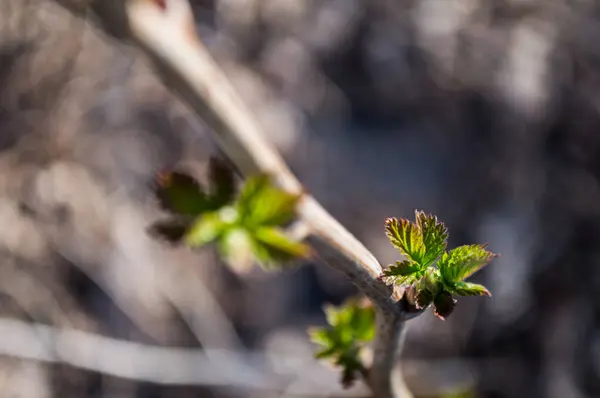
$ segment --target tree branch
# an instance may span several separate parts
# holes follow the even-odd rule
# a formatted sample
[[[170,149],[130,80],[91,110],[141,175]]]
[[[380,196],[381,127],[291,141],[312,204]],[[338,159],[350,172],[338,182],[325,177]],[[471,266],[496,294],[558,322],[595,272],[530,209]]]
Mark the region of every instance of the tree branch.
[[[106,31],[120,40],[133,40],[154,61],[167,87],[180,95],[195,112],[210,128],[215,140],[222,150],[238,168],[241,173],[247,176],[261,172],[270,174],[281,188],[289,192],[304,195],[297,208],[298,219],[308,227],[311,233],[307,239],[321,257],[348,277],[375,305],[378,315],[373,361],[367,382],[377,397],[388,398],[399,396],[393,389],[391,375],[400,351],[399,337],[403,322],[416,314],[406,312],[407,303],[380,279],[382,271],[381,266],[371,252],[322,207],[316,200],[303,191],[303,187],[290,170],[274,147],[265,139],[260,126],[225,75],[197,36],[192,12],[187,0],[61,0],[57,0],[80,14],[83,1]],[[331,262],[330,255],[333,250],[336,259]]]

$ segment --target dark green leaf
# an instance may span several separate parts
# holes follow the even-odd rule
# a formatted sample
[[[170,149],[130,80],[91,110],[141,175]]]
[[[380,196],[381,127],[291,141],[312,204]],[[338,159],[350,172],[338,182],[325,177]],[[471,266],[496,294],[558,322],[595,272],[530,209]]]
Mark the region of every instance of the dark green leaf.
[[[389,218],[385,222],[386,233],[392,245],[414,263],[422,265],[425,254],[425,247],[421,231],[417,225],[405,219]]]
[[[443,254],[438,262],[438,267],[443,280],[446,284],[450,286],[467,278],[490,262],[496,255],[485,248],[485,246],[476,244],[474,245],[466,245],[458,247],[447,253]]]
[[[211,157],[209,163],[209,180],[211,181],[212,187],[210,199],[213,204],[216,208],[223,206],[229,203],[234,199],[235,189],[234,175],[231,167],[229,167],[225,161],[216,157]]]
[[[354,383],[358,377],[357,374],[359,369],[358,369],[343,362],[338,365],[343,367],[341,379],[341,383],[343,388],[347,389],[353,386]]]
[[[350,388],[359,377],[364,370],[362,363],[358,357],[358,353],[350,351],[345,355],[340,357],[336,363],[337,365],[342,367],[341,385],[345,388]]]
[[[453,292],[458,295],[463,296],[487,296],[491,297],[491,293],[482,285],[473,283],[463,282],[457,282],[453,288]]]
[[[439,319],[444,320],[452,313],[455,307],[457,301],[453,298],[451,294],[445,291],[441,291],[435,296],[433,304],[434,306],[434,313]]]
[[[422,266],[429,266],[446,250],[448,235],[447,229],[443,223],[439,221],[436,216],[426,214],[422,211],[415,211],[416,223],[422,233],[425,250],[425,254],[423,258]]]
[[[253,240],[253,251],[258,261],[265,265],[270,266],[276,263],[284,263],[299,258],[309,256],[310,250],[308,246],[300,242],[293,241],[282,232],[277,229],[269,227],[263,227],[257,229],[251,233]]]
[[[162,239],[168,242],[172,243],[176,243],[180,241],[184,236],[186,232],[190,225],[189,221],[181,219],[169,219],[155,222],[149,229],[149,234],[156,238]]]
[[[155,186],[155,195],[163,209],[176,214],[183,215],[199,215],[207,211],[213,210],[212,205],[199,184],[195,179],[188,174],[178,171],[167,172],[158,173],[158,175]]]

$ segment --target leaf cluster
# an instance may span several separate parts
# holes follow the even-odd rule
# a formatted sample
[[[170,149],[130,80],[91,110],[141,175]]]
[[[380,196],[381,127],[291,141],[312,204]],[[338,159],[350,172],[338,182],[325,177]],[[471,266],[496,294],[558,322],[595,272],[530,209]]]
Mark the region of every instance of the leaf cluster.
[[[205,190],[192,176],[181,171],[171,171],[159,173],[155,186],[155,195],[161,207],[169,213],[171,217],[156,222],[151,228],[152,234],[174,243],[183,241],[189,247],[199,247],[213,242],[217,244],[220,253],[231,266],[242,270],[248,268],[254,260],[268,270],[278,264],[285,263],[295,258],[307,256],[309,252],[307,245],[290,240],[280,228],[291,221],[295,216],[295,208],[300,196],[287,193],[275,187],[267,174],[248,178],[238,194],[233,172],[224,162],[212,157],[209,164],[209,189]]]
[[[438,220],[436,216],[426,214],[422,211],[415,211],[415,222],[406,219],[388,218],[385,225],[386,233],[390,242],[406,259],[384,269],[384,278],[387,283],[406,286],[409,299],[420,309],[433,305],[436,316],[443,320],[452,313],[457,301],[453,296],[491,296],[490,292],[482,285],[463,281],[485,266],[497,255],[487,250],[486,246],[477,244],[460,246],[447,252],[448,231],[444,224]]]
[[[325,359],[342,368],[341,382],[344,387],[350,387],[359,376],[366,374],[366,368],[363,363],[362,357],[365,346],[373,340],[375,332],[375,312],[371,303],[364,299],[360,300],[353,298],[338,307],[328,305],[324,309],[329,327],[313,328],[309,330],[310,339],[320,347],[315,356],[319,359]]]

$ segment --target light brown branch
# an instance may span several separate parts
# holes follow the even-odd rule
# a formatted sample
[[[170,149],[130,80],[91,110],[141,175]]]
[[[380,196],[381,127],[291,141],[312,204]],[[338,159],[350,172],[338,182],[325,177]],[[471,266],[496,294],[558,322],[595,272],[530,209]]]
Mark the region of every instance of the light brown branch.
[[[126,379],[165,385],[198,385],[224,388],[241,388],[253,390],[280,391],[288,389],[290,384],[302,378],[302,374],[314,367],[315,363],[305,358],[272,358],[252,352],[246,353],[217,349],[202,349],[156,346],[115,339],[79,330],[54,327],[37,323],[28,323],[14,319],[0,318],[0,355],[49,363],[64,363],[78,368]],[[310,390],[309,395],[320,396],[333,390],[327,391],[319,382],[332,379],[336,375],[328,374],[318,380],[305,380],[304,392]]]
[[[321,368],[315,360],[309,357],[269,352],[246,351],[242,352],[217,349],[199,349],[187,347],[165,347],[115,339],[72,328],[61,328],[9,318],[0,318],[0,357],[4,356],[46,363],[62,363],[78,368],[126,379],[162,385],[190,385],[263,391],[283,391],[282,396],[322,396],[365,397],[365,388],[356,387],[349,391],[343,391],[341,386],[332,385],[331,381],[339,377],[335,371]],[[491,361],[480,362],[463,358],[431,361],[408,359],[404,365],[413,373],[428,373],[415,388],[420,396],[438,396],[470,386],[478,376],[478,369],[493,367],[503,371],[510,368],[518,372],[521,365],[508,358],[495,358]]]
[[[290,192],[304,194],[297,210],[298,220],[308,226],[311,233],[307,240],[313,245],[320,256],[327,260],[332,252],[336,254],[334,262],[329,259],[329,264],[345,274],[376,306],[378,315],[373,364],[369,372],[370,376],[367,382],[377,397],[384,398],[399,396],[393,391],[391,375],[399,354],[399,338],[403,323],[408,317],[401,302],[394,296],[392,290],[381,281],[381,266],[369,250],[322,207],[314,198],[303,192],[302,186],[287,166],[277,151],[265,138],[260,126],[225,75],[197,36],[191,8],[186,0],[127,0],[88,0],[89,8],[107,31],[121,40],[132,39],[154,60],[164,81],[169,88],[179,94],[204,122],[208,124],[216,142],[242,173],[247,176],[262,172],[270,174],[280,187]],[[64,3],[76,0],[58,0]]]

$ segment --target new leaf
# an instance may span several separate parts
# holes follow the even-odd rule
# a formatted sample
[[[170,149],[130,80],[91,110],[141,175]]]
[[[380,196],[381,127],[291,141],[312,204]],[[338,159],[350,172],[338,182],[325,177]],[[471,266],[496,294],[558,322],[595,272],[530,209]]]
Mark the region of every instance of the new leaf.
[[[485,246],[475,244],[461,246],[454,249],[447,253],[443,254],[438,262],[438,266],[442,279],[447,286],[452,286],[456,283],[464,280],[488,264],[496,255],[485,248]]]
[[[486,296],[491,297],[491,294],[485,286],[479,284],[464,282],[458,282],[454,285],[453,292],[460,296]]]
[[[248,179],[241,193],[237,203],[237,209],[239,213],[243,224],[250,228],[258,226],[277,226],[285,224],[292,220],[295,215],[295,208],[299,199],[299,195],[293,195],[279,189],[272,185],[271,178],[267,175],[261,175]]]
[[[412,283],[417,280],[419,271],[422,271],[418,264],[407,260],[401,262],[397,260],[396,265],[391,265],[387,268],[383,270],[383,275],[387,280],[397,284],[408,284]]]
[[[209,243],[217,239],[225,232],[227,225],[220,216],[219,212],[209,212],[197,218],[190,229],[186,234],[185,239],[187,244],[192,247],[199,247]]]
[[[284,263],[300,257],[306,257],[310,251],[307,245],[302,243],[290,240],[284,233],[275,228],[267,227],[262,227],[255,230],[251,235],[253,239],[253,251],[255,256],[263,266],[268,268],[277,263]]]
[[[393,245],[412,262],[417,264],[421,271],[434,263],[441,254],[446,250],[448,234],[446,227],[438,220],[436,216],[426,214],[422,211],[415,211],[415,224],[405,219],[388,218],[386,221],[386,234]]]
[[[425,253],[425,247],[421,231],[418,225],[413,223],[406,219],[388,218],[385,225],[386,233],[392,245],[404,255],[412,262],[418,264],[420,269],[422,267],[422,263]]]
[[[448,233],[447,229],[443,223],[439,221],[437,217],[433,215],[428,215],[421,211],[415,211],[416,221],[419,228],[422,232],[423,239],[423,243],[425,247],[425,253],[422,265],[427,266],[431,265],[438,257],[444,253],[447,245]]]
[[[360,354],[364,345],[373,339],[375,331],[375,311],[370,303],[351,299],[340,307],[326,306],[324,310],[330,327],[324,328],[313,328],[308,331],[312,341],[321,347],[316,354],[317,359],[327,359],[342,368],[342,384],[348,388],[364,369]]]

